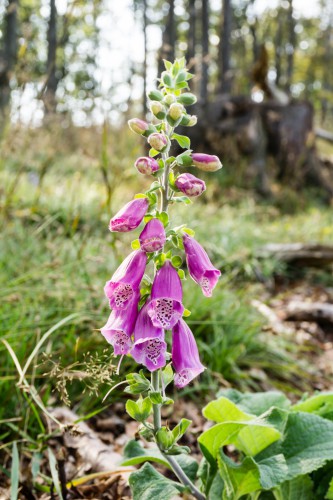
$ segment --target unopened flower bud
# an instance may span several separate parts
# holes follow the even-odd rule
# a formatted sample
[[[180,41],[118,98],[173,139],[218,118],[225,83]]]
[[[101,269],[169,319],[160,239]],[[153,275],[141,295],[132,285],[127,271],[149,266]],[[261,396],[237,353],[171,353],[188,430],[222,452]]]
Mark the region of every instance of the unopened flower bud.
[[[150,109],[154,116],[157,118],[162,120],[165,116],[166,112],[165,113],[165,109],[162,103],[158,101],[152,101],[150,104]]]
[[[151,147],[158,151],[161,151],[165,149],[168,143],[167,138],[164,134],[160,133],[154,133],[149,136],[148,141]]]
[[[148,94],[148,98],[153,101],[162,101],[163,99],[163,94],[159,90],[153,89],[155,90],[151,90]]]
[[[150,175],[154,173],[159,170],[159,165],[157,161],[153,158],[149,157],[141,157],[136,160],[135,165],[138,171],[142,174]]]
[[[140,135],[144,134],[147,131],[149,127],[148,123],[145,122],[145,121],[138,118],[134,118],[130,120],[129,119],[128,124],[130,129],[134,132]]]
[[[204,181],[200,179],[189,173],[185,173],[178,176],[175,182],[176,187],[185,194],[190,197],[194,197],[199,196],[206,190],[206,186]]]
[[[175,440],[175,438],[172,432],[164,427],[162,427],[157,431],[156,436],[156,440],[162,450],[167,450],[174,444]]]
[[[192,156],[193,165],[200,169],[204,171],[213,172],[218,170],[223,167],[218,157],[214,155],[210,155],[202,153],[193,153]]]
[[[186,125],[191,127],[196,125],[198,120],[197,121],[197,116],[195,115],[191,115],[188,123],[188,124]]]
[[[192,105],[196,103],[197,101],[197,99],[195,95],[190,93],[184,93],[179,96],[177,100],[186,106]]]
[[[167,94],[164,98],[164,102],[169,106],[177,101],[175,96],[171,94]]]
[[[172,103],[170,106],[169,111],[168,113],[171,118],[176,121],[181,117],[184,111],[184,108],[182,104],[178,103]]]

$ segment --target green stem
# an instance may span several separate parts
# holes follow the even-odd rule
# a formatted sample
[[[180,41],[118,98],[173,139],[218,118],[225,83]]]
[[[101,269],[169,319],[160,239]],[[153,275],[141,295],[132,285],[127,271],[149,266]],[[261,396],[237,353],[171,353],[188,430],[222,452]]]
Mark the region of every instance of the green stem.
[[[205,500],[206,497],[200,492],[184,472],[173,456],[167,455],[160,450],[164,457],[169,463],[174,473],[181,483],[188,487],[194,497],[198,500]],[[167,165],[168,153],[163,153],[162,157],[164,164],[164,172],[162,180],[161,193],[161,201],[160,210],[167,212],[169,201],[168,197],[169,189],[169,174],[171,166]],[[153,404],[153,412],[154,432],[156,433],[161,427],[161,405],[157,404]],[[157,370],[151,373],[151,383],[155,392],[161,392],[159,380],[159,371]],[[170,138],[173,132],[173,128],[169,129],[167,125],[167,133]]]

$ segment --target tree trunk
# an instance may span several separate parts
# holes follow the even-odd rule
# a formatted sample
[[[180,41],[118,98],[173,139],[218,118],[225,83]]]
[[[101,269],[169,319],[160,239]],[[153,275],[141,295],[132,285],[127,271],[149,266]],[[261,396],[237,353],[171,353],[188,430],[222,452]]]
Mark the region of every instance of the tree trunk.
[[[282,41],[282,25],[283,21],[280,14],[278,17],[277,22],[278,22],[276,34],[275,45],[275,61],[276,77],[275,82],[276,86],[278,86],[280,82],[281,74],[281,63]]]
[[[186,57],[187,61],[187,65],[191,71],[191,72],[195,72],[195,65],[196,39],[196,13],[195,0],[188,0],[189,18],[189,27],[187,41],[188,46],[187,51]]]
[[[17,54],[17,20],[18,0],[9,0],[4,18],[4,31],[3,48],[0,52],[0,113],[4,113],[10,101],[10,75],[15,63]]]
[[[295,22],[293,16],[293,0],[289,0],[288,19],[288,34],[287,57],[286,83],[286,89],[289,93],[291,88],[294,66],[294,55],[296,43]]]
[[[59,80],[57,76],[56,56],[57,48],[57,12],[55,0],[50,0],[50,15],[47,34],[48,47],[47,60],[47,78],[45,86],[46,88],[44,96],[45,113],[55,113],[56,109],[56,91],[58,86]]]
[[[209,27],[209,0],[202,0],[202,31],[201,35],[202,45],[202,58],[201,71],[200,92],[200,96],[201,104],[203,107],[207,103],[208,89],[208,68],[209,46],[209,33],[208,35]]]
[[[146,117],[147,111],[147,95],[146,97],[147,89],[147,0],[143,0],[143,27],[144,45],[144,49],[143,72],[143,116]]]
[[[169,8],[167,16],[164,30],[162,34],[162,46],[160,50],[159,65],[159,75],[164,70],[163,59],[173,62],[175,55],[175,42],[176,38],[174,9],[175,0],[169,0],[168,2]]]
[[[221,25],[220,42],[219,47],[220,69],[220,91],[223,93],[230,93],[231,87],[230,62],[231,47],[230,43],[231,37],[231,25],[232,21],[231,0],[223,0],[223,21]]]

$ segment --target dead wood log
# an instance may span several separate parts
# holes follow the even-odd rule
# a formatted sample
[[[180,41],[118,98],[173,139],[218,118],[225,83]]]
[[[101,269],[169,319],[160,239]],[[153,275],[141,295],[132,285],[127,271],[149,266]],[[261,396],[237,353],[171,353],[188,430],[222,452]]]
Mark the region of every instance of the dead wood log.
[[[327,141],[331,143],[333,143],[333,133],[330,132],[320,128],[316,128],[315,131],[315,136],[319,138]]]
[[[312,321],[320,323],[333,323],[333,304],[317,302],[306,302],[293,300],[287,305],[286,310],[286,318],[290,320],[303,321]]]
[[[322,267],[333,263],[333,245],[295,243],[285,244],[280,244],[270,243],[259,249],[258,256],[263,258],[272,257],[290,264],[303,266],[318,267]]]

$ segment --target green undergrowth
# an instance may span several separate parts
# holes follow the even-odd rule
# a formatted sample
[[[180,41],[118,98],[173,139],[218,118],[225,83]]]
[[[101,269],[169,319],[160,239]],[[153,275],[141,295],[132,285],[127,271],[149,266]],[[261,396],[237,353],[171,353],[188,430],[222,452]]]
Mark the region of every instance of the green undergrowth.
[[[107,231],[108,219],[130,196],[132,179],[131,164],[137,152],[130,148],[128,155],[118,161],[112,157],[110,172],[112,194],[109,208],[106,202],[106,189],[97,160],[89,170],[89,162],[83,151],[82,169],[77,155],[71,155],[68,169],[64,158],[54,160],[41,181],[40,163],[35,159],[28,162],[29,168],[20,169],[21,163],[10,156],[2,161],[0,202],[2,211],[0,246],[0,296],[1,338],[7,342],[23,368],[35,346],[41,343],[27,369],[26,376],[28,383],[36,387],[45,405],[54,404],[61,396],[77,408],[78,414],[88,414],[103,407],[102,398],[111,385],[121,380],[131,361],[124,359],[120,377],[114,374],[116,362],[98,330],[106,321],[109,311],[103,292],[104,283],[112,274],[121,261],[131,240],[137,238],[138,230],[119,239]],[[208,394],[218,386],[230,384],[243,390],[257,390],[264,385],[298,393],[309,387],[311,374],[293,342],[263,331],[264,320],[251,305],[251,299],[261,297],[264,285],[258,284],[258,275],[269,280],[273,273],[284,269],[272,259],[260,260],[256,250],[267,242],[313,241],[328,242],[333,240],[332,210],[308,201],[306,208],[292,215],[282,215],[277,209],[265,204],[256,203],[250,194],[228,203],[229,190],[221,191],[219,202],[212,203],[205,200],[181,209],[175,219],[175,225],[185,222],[196,231],[196,237],[207,249],[213,260],[222,270],[222,278],[211,300],[204,298],[198,287],[189,279],[184,284],[184,305],[193,312],[188,321],[198,340],[204,363],[208,368],[200,380],[184,392],[189,395]],[[7,345],[0,342],[0,392],[1,396],[0,421],[12,417],[22,418],[18,426],[39,426],[26,394],[17,387],[18,373]],[[319,278],[330,284],[329,274]],[[142,187],[147,182],[142,175]],[[115,398],[110,396],[106,404]]]

